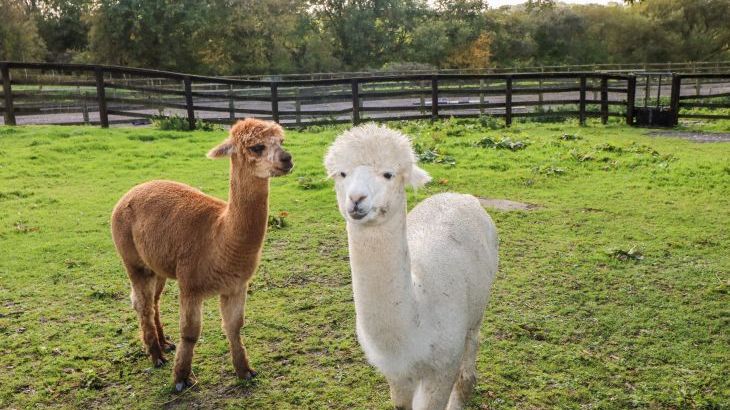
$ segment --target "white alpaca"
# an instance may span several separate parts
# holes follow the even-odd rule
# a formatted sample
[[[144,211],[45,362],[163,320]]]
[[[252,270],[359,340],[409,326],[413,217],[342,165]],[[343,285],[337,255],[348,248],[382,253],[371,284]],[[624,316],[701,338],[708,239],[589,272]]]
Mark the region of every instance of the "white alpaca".
[[[346,220],[352,276],[358,339],[368,359],[388,379],[391,397],[396,407],[407,409],[461,409],[476,381],[475,361],[478,350],[478,334],[498,264],[498,242],[495,224],[473,196],[450,193],[435,195],[423,201],[407,215],[405,185],[421,186],[430,180],[428,174],[418,167],[409,139],[399,132],[372,124],[368,124],[350,130],[339,136],[330,148],[324,161],[329,175],[334,178],[339,209]]]

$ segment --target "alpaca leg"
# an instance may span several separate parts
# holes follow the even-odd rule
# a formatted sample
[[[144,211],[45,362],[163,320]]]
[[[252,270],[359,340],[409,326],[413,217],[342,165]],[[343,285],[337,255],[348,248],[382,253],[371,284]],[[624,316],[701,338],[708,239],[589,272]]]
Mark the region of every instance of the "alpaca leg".
[[[469,331],[465,345],[465,349],[461,364],[459,376],[452,390],[447,409],[450,410],[456,410],[463,409],[476,383],[476,357],[478,352],[479,340],[479,328]]]
[[[195,345],[199,337],[201,331],[202,299],[196,295],[192,295],[180,294],[180,329],[181,341],[176,353],[174,372],[174,377],[175,389],[179,392],[188,387],[193,385],[194,381],[191,376],[191,364]]]
[[[459,366],[456,364],[440,371],[437,373],[431,373],[422,379],[416,390],[413,401],[413,410],[437,410],[445,409],[449,401],[450,394],[454,384],[458,376]]]
[[[156,286],[154,302],[155,310],[155,324],[159,342],[161,348],[166,352],[170,352],[175,349],[175,345],[165,336],[160,318],[160,298],[166,282],[166,278],[157,275],[156,280]]]
[[[396,409],[405,410],[412,410],[413,399],[416,386],[414,382],[411,378],[403,378],[401,379],[389,379],[390,393],[391,399]]]
[[[246,296],[246,288],[242,292],[232,295],[220,295],[220,307],[222,319],[222,326],[228,339],[232,362],[238,377],[247,380],[257,375],[255,370],[250,366],[245,347],[241,341],[240,330],[244,323],[244,316]]]
[[[166,361],[161,348],[158,337],[157,328],[155,324],[155,290],[156,282],[154,273],[145,268],[137,268],[128,266],[127,269],[132,287],[131,299],[134,307],[137,313],[140,326],[142,339],[146,347],[154,366],[158,367],[163,365]]]

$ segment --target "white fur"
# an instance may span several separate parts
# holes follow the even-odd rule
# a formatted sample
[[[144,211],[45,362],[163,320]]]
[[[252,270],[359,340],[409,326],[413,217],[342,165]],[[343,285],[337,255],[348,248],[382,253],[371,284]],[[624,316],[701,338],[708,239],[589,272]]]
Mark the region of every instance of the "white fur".
[[[394,404],[399,407],[421,409],[462,408],[475,380],[475,361],[478,350],[478,334],[498,264],[498,242],[495,224],[473,196],[450,193],[436,195],[425,200],[406,215],[405,185],[421,186],[431,178],[417,166],[409,139],[399,132],[372,123],[348,130],[333,143],[324,159],[328,174],[334,178],[339,208],[346,220],[356,314],[357,336],[368,360],[384,374],[389,383]],[[394,174],[389,180],[385,173]]]

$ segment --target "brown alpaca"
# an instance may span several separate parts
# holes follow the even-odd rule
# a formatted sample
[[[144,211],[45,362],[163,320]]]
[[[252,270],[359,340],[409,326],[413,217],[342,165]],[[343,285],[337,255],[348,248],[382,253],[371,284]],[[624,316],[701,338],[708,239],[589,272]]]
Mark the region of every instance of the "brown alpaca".
[[[248,379],[256,375],[248,360],[239,332],[244,322],[244,312],[248,283],[257,268],[267,225],[269,177],[287,174],[293,166],[291,155],[282,148],[283,130],[276,123],[247,118],[233,125],[228,138],[208,153],[209,158],[231,157],[229,203],[206,195],[184,184],[168,181],[151,181],[132,188],[115,206],[111,221],[112,237],[128,274],[132,286],[131,298],[139,320],[143,341],[155,366],[160,366],[166,362],[163,352],[173,350],[176,346],[166,340],[160,320],[159,299],[167,279],[177,279],[180,291],[180,345],[177,351],[174,370],[175,389],[181,391],[194,383],[191,376],[193,350],[201,332],[201,311],[204,298],[219,294],[223,328],[229,343],[233,364],[238,378]]]

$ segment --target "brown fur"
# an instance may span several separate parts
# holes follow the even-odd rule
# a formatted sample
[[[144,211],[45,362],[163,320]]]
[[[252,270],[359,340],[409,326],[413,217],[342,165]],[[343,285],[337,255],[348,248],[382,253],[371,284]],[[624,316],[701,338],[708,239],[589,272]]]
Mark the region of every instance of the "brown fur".
[[[132,301],[138,315],[143,341],[155,367],[166,362],[163,351],[176,347],[166,340],[159,317],[159,298],[167,279],[177,280],[180,290],[180,345],[177,351],[174,372],[175,385],[178,390],[192,384],[191,367],[194,346],[200,334],[202,301],[209,296],[220,295],[220,308],[224,330],[229,342],[233,364],[239,378],[250,378],[256,374],[250,365],[240,337],[248,283],[258,266],[268,218],[269,177],[286,174],[292,167],[291,156],[281,148],[283,130],[275,123],[247,118],[233,126],[228,138],[208,153],[211,159],[231,155],[229,203],[206,195],[186,185],[170,181],[151,181],[134,187],[120,199],[113,211],[111,222],[113,240],[126,269],[132,286]],[[262,153],[256,153],[250,149],[260,144],[267,146]]]

